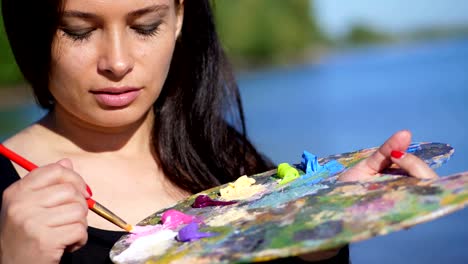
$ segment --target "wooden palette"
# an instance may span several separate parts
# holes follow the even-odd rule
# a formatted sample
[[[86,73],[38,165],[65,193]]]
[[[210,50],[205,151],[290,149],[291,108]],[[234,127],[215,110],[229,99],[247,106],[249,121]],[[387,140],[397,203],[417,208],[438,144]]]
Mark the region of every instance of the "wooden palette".
[[[216,187],[192,196],[172,207],[157,212],[140,222],[139,225],[154,225],[159,223],[163,212],[169,209],[175,209],[203,220],[200,231],[213,232],[217,235],[192,242],[179,242],[174,239],[164,252],[152,253],[151,248],[142,248],[130,259],[126,259],[124,263],[226,263],[262,261],[341,247],[346,244],[393,232],[435,219],[464,207],[468,202],[468,172],[443,177],[429,181],[401,175],[400,171],[390,169],[372,181],[340,183],[335,181],[341,171],[331,173],[328,169],[311,176],[304,175],[294,181],[284,185],[279,185],[276,178],[276,169],[253,176],[257,184],[264,186],[266,190],[232,205],[215,207],[197,208],[191,207],[196,197],[201,194],[209,195],[213,199],[219,199],[219,190],[226,185]],[[448,145],[439,143],[417,143],[412,150],[413,154],[422,159],[434,169],[447,161],[453,153],[453,149]],[[335,160],[347,168],[372,154],[376,148],[319,158],[320,165]],[[136,241],[126,234],[115,244],[110,253],[111,259],[117,263],[122,259],[118,257]]]

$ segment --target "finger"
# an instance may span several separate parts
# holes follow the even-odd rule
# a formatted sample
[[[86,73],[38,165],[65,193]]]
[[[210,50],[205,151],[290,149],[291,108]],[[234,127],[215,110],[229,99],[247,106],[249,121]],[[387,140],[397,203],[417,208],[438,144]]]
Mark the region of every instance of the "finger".
[[[421,159],[409,153],[405,153],[400,151],[391,151],[391,158],[392,162],[396,164],[401,168],[406,171],[409,175],[417,178],[426,179],[434,179],[438,177],[436,173]]]
[[[70,183],[65,183],[51,186],[39,190],[26,192],[22,194],[16,193],[13,204],[9,198],[4,200],[3,211],[12,219],[18,219],[18,221],[22,221],[22,219],[28,219],[36,216],[45,209],[51,208],[66,204],[74,203],[78,205],[87,212],[88,208],[86,200],[78,190]]]
[[[63,226],[76,223],[80,223],[87,226],[87,221],[86,216],[87,218],[88,209],[83,207],[80,203],[69,203],[64,205],[63,205],[52,208],[48,208],[47,210],[42,210],[41,215],[43,218],[43,222],[49,227],[56,227]]]
[[[65,251],[70,252],[74,252],[81,248],[81,247],[85,245],[81,243],[76,243],[74,244],[73,244],[69,246],[66,247]]]
[[[65,158],[60,160],[57,163],[61,165],[66,168],[73,170],[73,165],[70,159]]]
[[[48,186],[63,183],[70,183],[74,185],[85,197],[90,197],[86,189],[86,184],[81,176],[70,168],[64,167],[69,165],[67,161],[62,160],[57,163],[50,164],[38,168],[34,170],[28,174],[20,181],[22,185],[30,190],[36,190],[44,188]],[[60,164],[63,163],[64,165]]]
[[[383,145],[379,147],[377,151],[368,158],[363,161],[364,162],[357,164],[362,167],[359,169],[366,170],[370,174],[376,174],[380,172],[384,169],[391,165],[391,161],[390,157],[393,150],[401,151],[405,151],[411,142],[411,132],[407,130],[403,130],[397,132],[390,137]]]
[[[69,250],[76,250],[80,248],[85,245],[88,238],[87,229],[87,225],[80,223],[71,224],[50,229],[50,234],[48,234],[48,237],[52,237],[61,248]]]
[[[85,197],[84,198],[82,194],[73,184],[69,183],[62,183],[46,187],[39,190],[35,191],[34,196],[36,202],[42,207],[46,208],[50,208],[58,206],[69,203],[77,203],[82,204],[83,208],[87,208],[87,205]]]
[[[73,170],[74,169],[73,164],[70,159],[65,158],[63,159],[58,161],[57,163],[61,165],[66,168]],[[90,198],[92,196],[92,192],[88,185],[85,183],[86,192],[85,195],[86,198]],[[81,177],[79,174],[78,176],[81,178]],[[84,183],[84,180],[83,181]]]
[[[381,146],[370,156],[347,170],[339,176],[339,181],[365,181],[373,178],[377,174],[381,171],[389,166],[392,162],[390,156],[392,150],[398,150],[402,151],[407,149],[411,141],[411,134],[408,130],[403,130],[395,133]]]

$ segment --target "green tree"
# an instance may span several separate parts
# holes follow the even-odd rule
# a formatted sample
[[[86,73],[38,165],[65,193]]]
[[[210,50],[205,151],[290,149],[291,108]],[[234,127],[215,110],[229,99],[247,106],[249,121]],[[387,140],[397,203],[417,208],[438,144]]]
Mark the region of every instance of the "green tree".
[[[287,1],[277,0],[219,0],[214,2],[216,21],[219,34],[229,56],[237,63],[261,64],[278,62],[291,57],[296,57],[303,54],[313,43],[322,42],[323,36],[313,15],[312,1],[308,0],[291,0]]]
[[[1,15],[1,6],[0,8],[0,85],[6,85],[19,83],[23,80],[22,75],[19,70],[17,66],[10,48],[5,31],[4,30],[3,19]]]
[[[367,44],[378,43],[382,43],[391,41],[393,39],[389,35],[378,31],[374,29],[370,26],[362,23],[358,23],[353,25],[345,37],[345,42],[349,44],[356,45]]]
[[[314,15],[313,2],[309,0],[212,0],[214,8],[217,26],[220,36],[229,56],[233,59],[235,63],[252,65],[276,63],[303,55],[313,45],[324,41],[324,36],[319,27]],[[0,19],[0,85],[14,84],[22,81],[22,76],[15,62],[9,46],[3,25],[4,20]]]

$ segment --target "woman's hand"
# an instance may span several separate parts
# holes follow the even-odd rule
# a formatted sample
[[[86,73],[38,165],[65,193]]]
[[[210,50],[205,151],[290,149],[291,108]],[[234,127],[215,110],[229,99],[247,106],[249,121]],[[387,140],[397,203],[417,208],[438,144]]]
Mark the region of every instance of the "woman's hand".
[[[411,142],[411,133],[406,130],[402,130],[393,135],[372,155],[344,172],[339,178],[340,181],[363,181],[368,180],[376,176],[384,169],[389,167],[393,163],[395,164],[405,171],[411,176],[421,178],[429,179],[438,177],[436,173],[423,161],[414,155],[405,152]]]
[[[88,211],[86,199],[90,197],[87,191],[85,182],[72,168],[70,160],[65,159],[56,163],[38,168],[28,174],[20,180],[16,182],[4,191],[2,207],[0,217],[0,263],[58,263],[65,250],[75,251],[87,242],[87,215]]]
[[[410,144],[411,142],[411,132],[404,130],[396,133],[389,138],[376,152],[366,159],[360,162],[343,173],[339,178],[340,181],[361,181],[371,179],[379,174],[382,170],[387,168],[393,163],[395,164],[412,176],[419,178],[438,178],[437,174],[423,161],[417,157],[409,153],[404,153]],[[316,261],[328,259],[336,255],[340,251],[338,249],[321,252],[316,252],[299,256],[302,259],[308,261]]]

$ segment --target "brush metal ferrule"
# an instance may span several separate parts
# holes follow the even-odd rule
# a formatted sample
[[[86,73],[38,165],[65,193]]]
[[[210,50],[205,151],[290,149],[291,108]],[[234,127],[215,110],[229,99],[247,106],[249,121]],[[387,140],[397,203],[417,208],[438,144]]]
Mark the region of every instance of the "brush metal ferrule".
[[[111,211],[99,203],[95,202],[94,206],[90,209],[97,214],[114,224],[129,232],[133,229],[133,226],[127,223]]]

